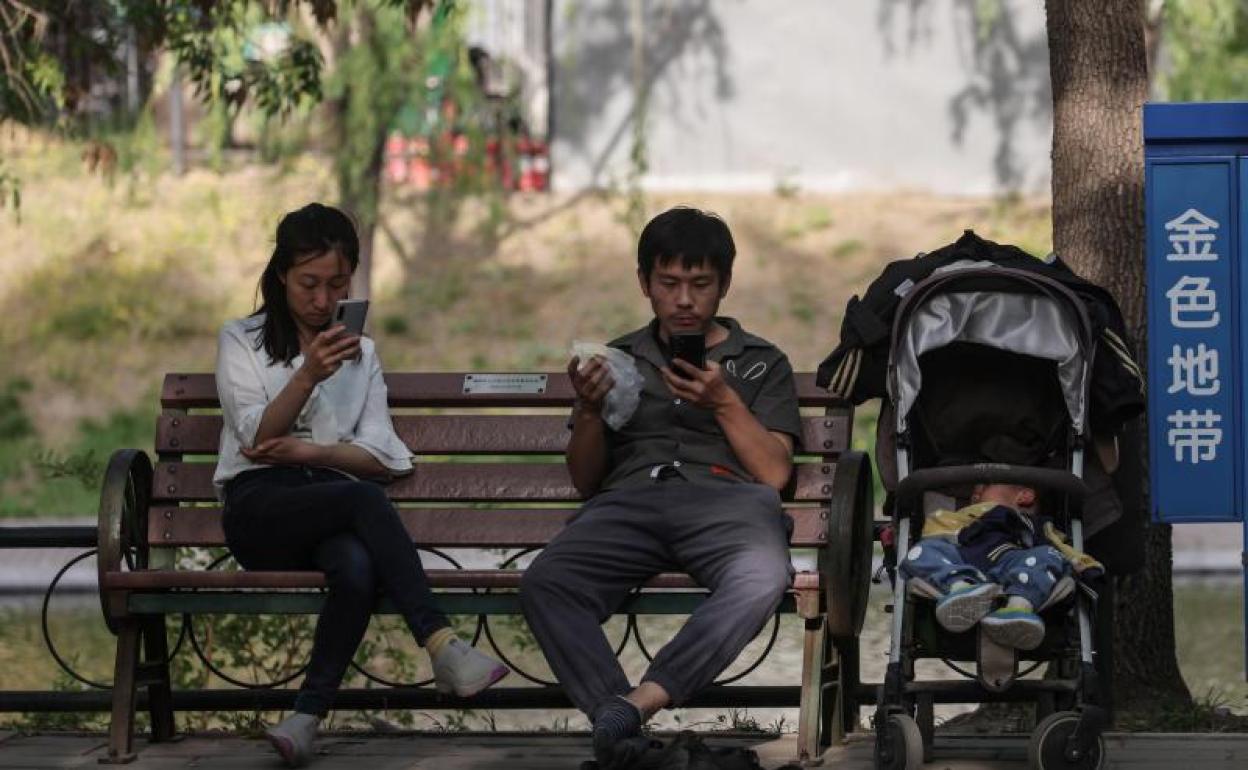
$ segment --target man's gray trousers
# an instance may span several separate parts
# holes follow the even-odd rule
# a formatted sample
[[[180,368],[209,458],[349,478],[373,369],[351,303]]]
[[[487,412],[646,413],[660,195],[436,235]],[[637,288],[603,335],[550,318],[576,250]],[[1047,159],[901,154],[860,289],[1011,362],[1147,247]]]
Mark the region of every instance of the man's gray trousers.
[[[681,479],[670,479],[603,492],[590,500],[524,572],[520,593],[524,614],[554,673],[576,706],[591,717],[602,700],[630,692],[631,686],[600,625],[625,601],[630,590],[662,571],[684,571],[711,592],[673,639],[658,652],[643,679],[662,686],[678,706],[726,669],[773,615],[792,579],[788,542],[792,522],[782,510],[778,493],[766,485],[747,483],[692,484]]]

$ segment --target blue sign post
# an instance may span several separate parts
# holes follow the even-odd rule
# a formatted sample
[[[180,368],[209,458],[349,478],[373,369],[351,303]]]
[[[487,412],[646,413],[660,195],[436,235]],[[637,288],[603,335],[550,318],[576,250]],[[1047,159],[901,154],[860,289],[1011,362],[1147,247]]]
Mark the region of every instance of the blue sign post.
[[[1145,104],[1146,200],[1148,321],[1148,376],[1152,514],[1155,520],[1173,523],[1244,521],[1244,505],[1248,498],[1244,419],[1248,412],[1248,350],[1248,317],[1239,310],[1248,297],[1248,242],[1242,236],[1241,223],[1248,222],[1248,103],[1174,104]],[[1245,618],[1248,625],[1248,572],[1245,576]],[[1245,675],[1248,679],[1248,633],[1245,629]],[[1248,527],[1244,528],[1243,554],[1248,555]]]

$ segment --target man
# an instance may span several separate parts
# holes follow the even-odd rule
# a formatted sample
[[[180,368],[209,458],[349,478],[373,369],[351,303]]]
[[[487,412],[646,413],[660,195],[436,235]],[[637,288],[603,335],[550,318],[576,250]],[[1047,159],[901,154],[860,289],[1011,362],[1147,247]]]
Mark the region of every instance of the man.
[[[792,522],[782,509],[779,493],[791,477],[793,445],[801,427],[793,371],[784,353],[766,341],[745,332],[736,321],[716,314],[730,286],[735,247],[727,226],[717,217],[692,208],[674,208],[654,218],[642,232],[638,246],[638,280],[655,313],[652,323],[609,344],[633,355],[644,380],[640,403],[631,419],[617,432],[606,426],[600,414],[613,381],[602,359],[572,360],[568,369],[577,397],[566,460],[574,485],[589,500],[525,572],[520,593],[525,615],[554,672],[577,707],[592,719],[595,753],[601,765],[610,766],[616,743],[638,734],[646,721],[661,708],[681,705],[723,671],[772,616],[792,579],[788,543]],[[712,592],[675,637],[659,651],[638,687],[631,687],[600,627],[636,586],[662,571],[685,571]],[[673,333],[704,332],[708,358],[705,370],[667,355]]]

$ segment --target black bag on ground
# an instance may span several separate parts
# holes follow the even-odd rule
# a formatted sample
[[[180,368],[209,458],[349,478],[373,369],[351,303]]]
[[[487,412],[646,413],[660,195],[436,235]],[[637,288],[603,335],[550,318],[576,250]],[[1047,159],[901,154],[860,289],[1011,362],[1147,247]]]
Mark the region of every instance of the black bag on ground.
[[[595,761],[587,761],[581,764],[581,770],[763,770],[756,753],[748,748],[736,747],[712,747],[707,745],[701,736],[691,731],[683,731],[666,744],[656,739],[642,736],[622,741],[616,745],[612,761],[607,765],[601,765]],[[778,770],[798,770],[798,766],[790,764]]]

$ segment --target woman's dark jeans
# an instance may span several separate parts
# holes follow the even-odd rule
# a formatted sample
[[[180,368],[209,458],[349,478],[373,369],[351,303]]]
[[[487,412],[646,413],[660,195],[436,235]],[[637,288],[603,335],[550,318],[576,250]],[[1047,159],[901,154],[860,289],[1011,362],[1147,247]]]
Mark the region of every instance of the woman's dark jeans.
[[[256,570],[323,570],[329,589],[316,629],[309,665],[294,707],[297,712],[326,715],[347,668],[367,628],[379,587],[392,601],[422,647],[432,633],[449,625],[447,619],[437,608],[420,560],[396,511],[382,487],[370,482],[352,480],[331,469],[284,466],[247,471],[227,483],[223,526],[227,544],[241,566]]]

